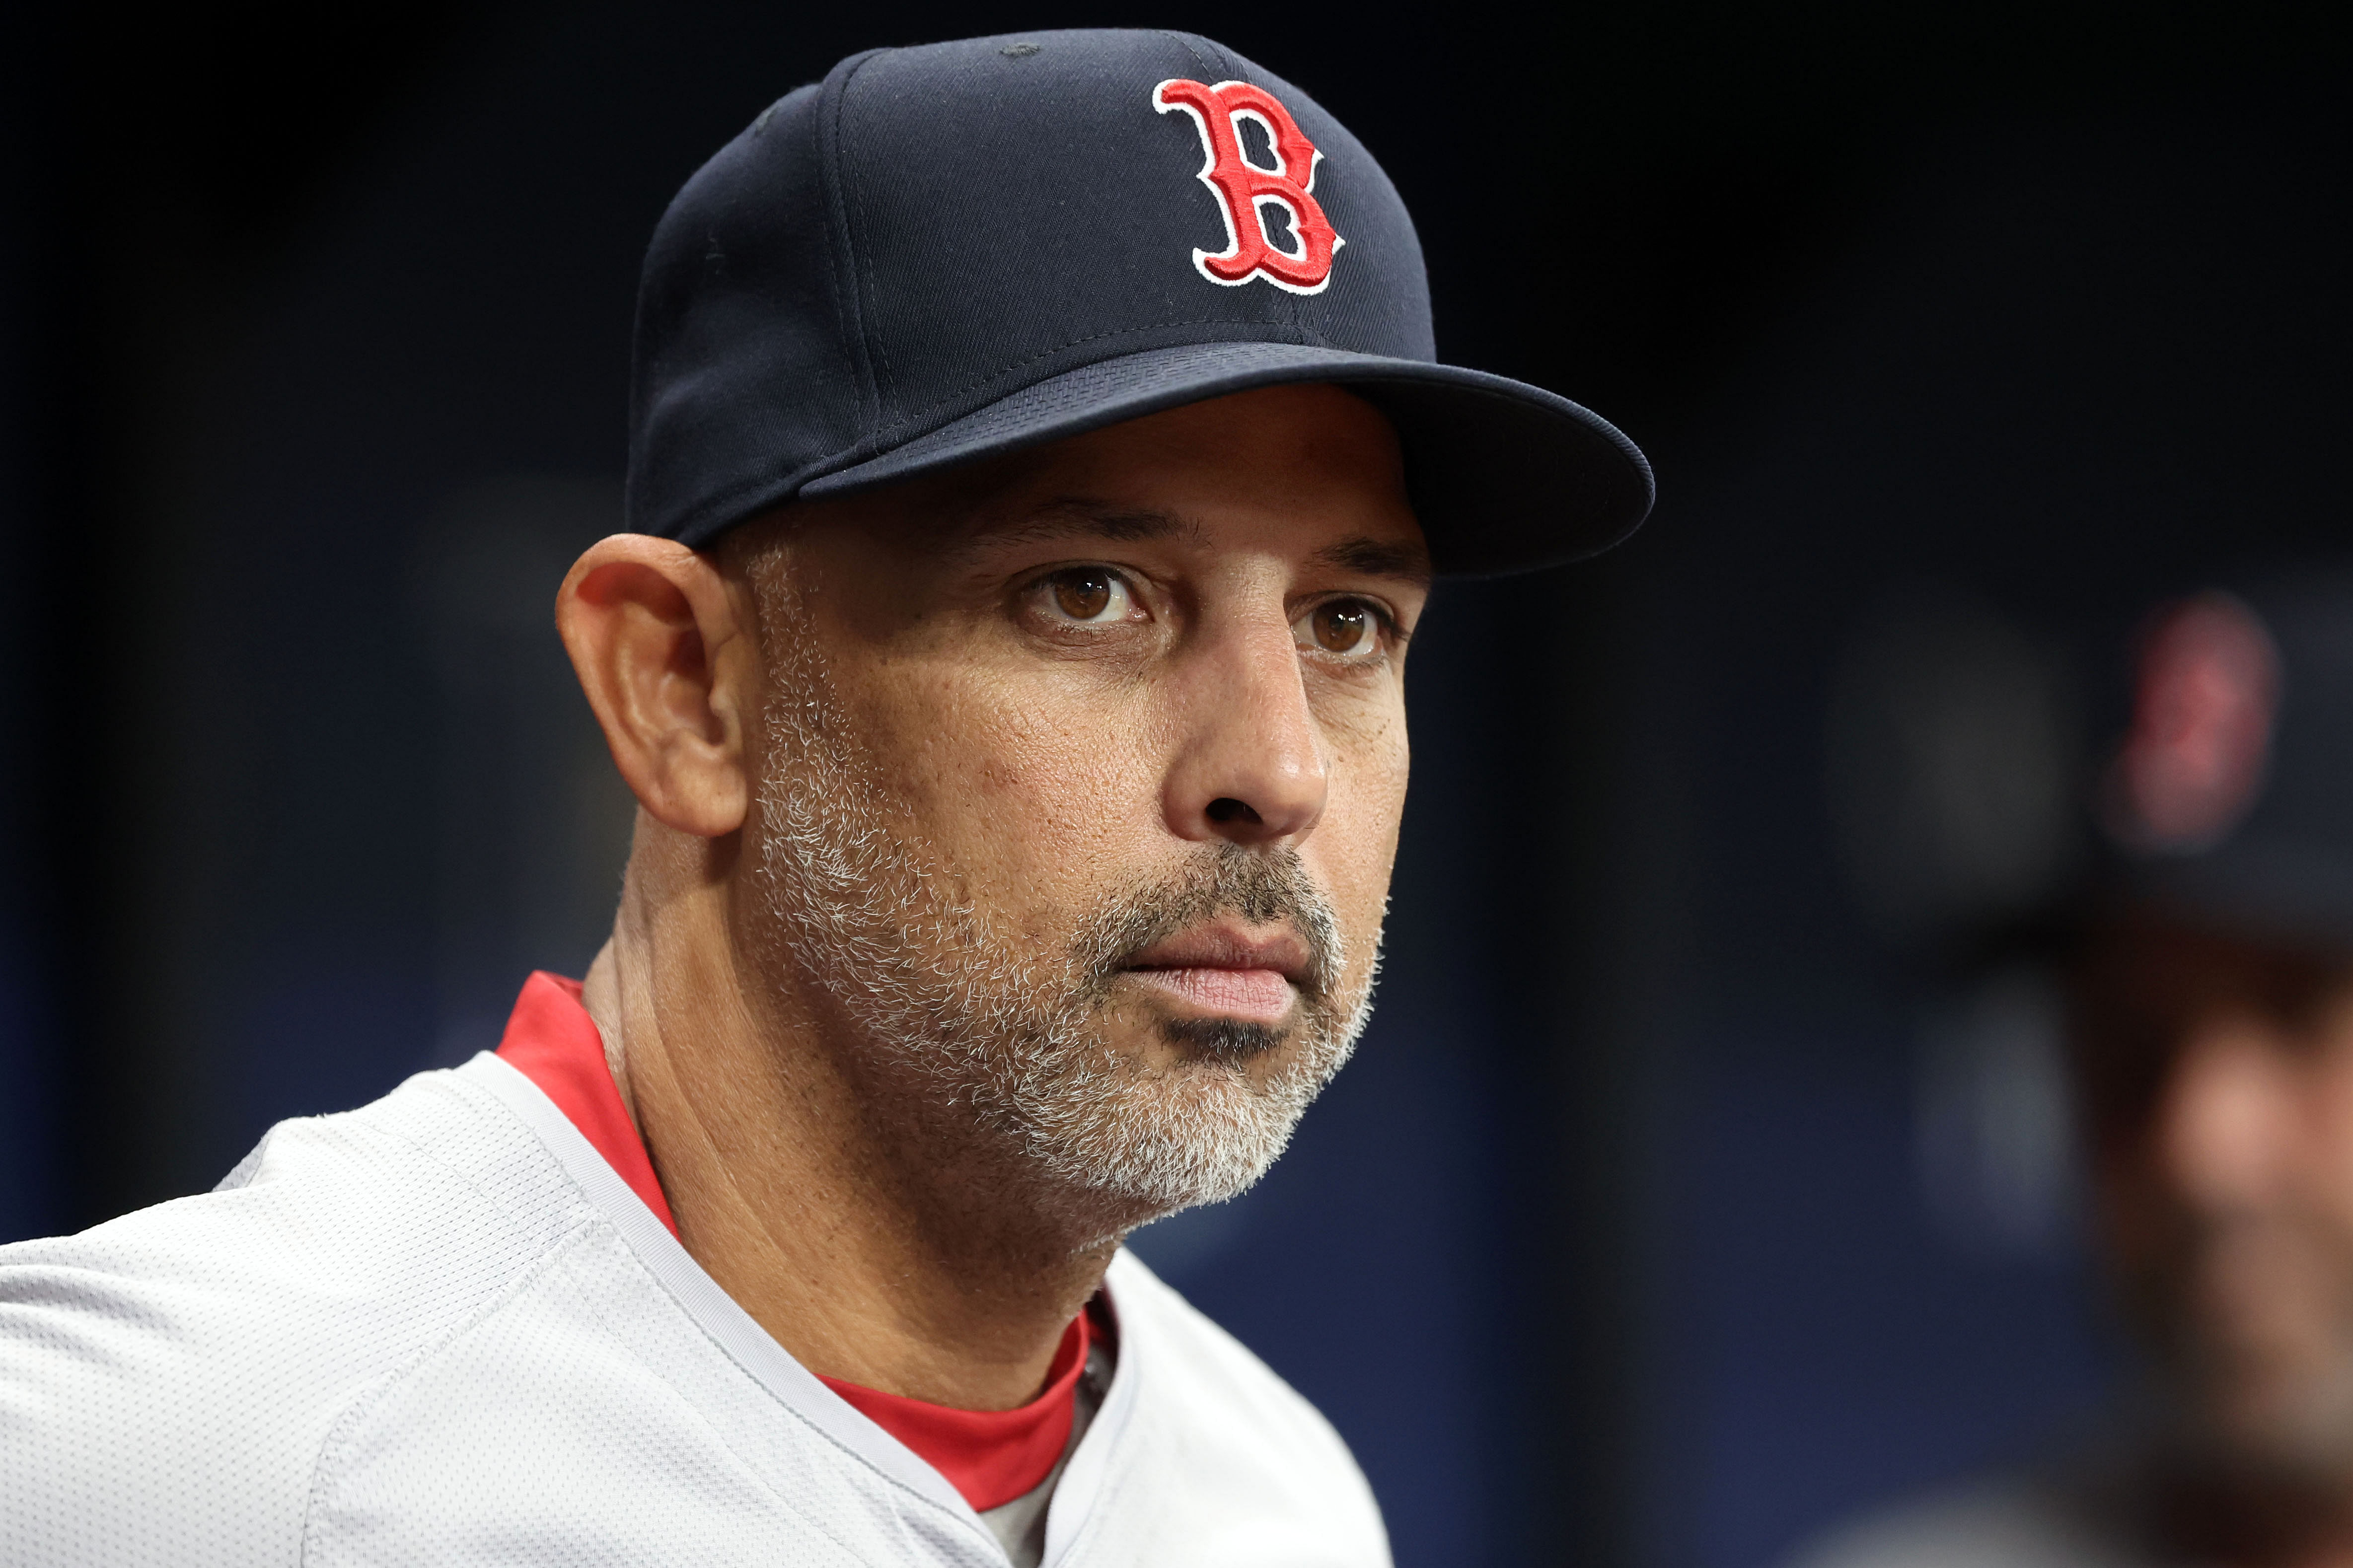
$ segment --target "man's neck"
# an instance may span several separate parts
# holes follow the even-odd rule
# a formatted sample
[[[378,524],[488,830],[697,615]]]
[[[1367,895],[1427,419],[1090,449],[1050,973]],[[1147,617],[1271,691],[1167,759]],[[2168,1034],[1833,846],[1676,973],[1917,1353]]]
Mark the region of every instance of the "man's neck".
[[[1080,1245],[1000,1171],[942,1169],[936,1142],[923,1139],[843,1073],[803,1009],[756,983],[747,986],[728,938],[724,885],[712,880],[662,899],[646,897],[634,866],[614,936],[590,970],[585,996],[691,1255],[797,1360],[820,1374],[955,1408],[1008,1410],[1037,1395],[1065,1327],[1096,1289],[1114,1244]]]

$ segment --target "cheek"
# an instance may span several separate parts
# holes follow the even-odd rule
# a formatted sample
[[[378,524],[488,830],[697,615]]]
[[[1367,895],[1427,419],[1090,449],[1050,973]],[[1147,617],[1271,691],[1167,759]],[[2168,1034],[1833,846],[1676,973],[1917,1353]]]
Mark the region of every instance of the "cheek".
[[[1118,847],[1149,831],[1156,820],[1157,778],[1147,760],[1149,745],[1134,697],[1046,674],[1015,681],[967,665],[949,664],[922,670],[875,706],[878,747],[920,830],[959,870],[987,885],[975,890],[998,905],[1062,901],[1051,895],[1071,887],[1099,890],[1104,868],[1118,862]]]
[[[1323,874],[1359,961],[1369,955],[1369,936],[1380,922],[1390,883],[1407,792],[1409,753],[1402,711],[1376,721],[1330,730],[1329,795],[1324,816],[1305,851]]]

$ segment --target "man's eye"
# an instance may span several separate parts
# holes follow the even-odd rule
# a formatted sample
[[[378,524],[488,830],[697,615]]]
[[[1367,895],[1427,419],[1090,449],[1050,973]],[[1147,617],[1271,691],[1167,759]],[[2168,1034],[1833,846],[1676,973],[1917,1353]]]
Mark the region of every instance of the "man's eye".
[[[1043,595],[1059,615],[1073,623],[1105,624],[1125,620],[1133,615],[1134,605],[1125,581],[1109,569],[1087,567],[1071,569],[1055,574],[1042,584],[1048,592]]]
[[[1303,628],[1306,641],[1325,653],[1345,656],[1366,655],[1377,649],[1382,625],[1378,612],[1361,599],[1340,599],[1321,604],[1308,613]]]

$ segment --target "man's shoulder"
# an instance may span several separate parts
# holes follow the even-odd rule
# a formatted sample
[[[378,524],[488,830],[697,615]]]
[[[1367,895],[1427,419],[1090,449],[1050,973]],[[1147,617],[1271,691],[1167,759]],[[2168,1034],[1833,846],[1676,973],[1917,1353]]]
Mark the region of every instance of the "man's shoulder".
[[[216,1323],[219,1331],[269,1338],[271,1317],[331,1320],[349,1330],[374,1325],[360,1340],[385,1354],[529,1263],[586,1215],[585,1202],[556,1160],[469,1069],[419,1073],[380,1100],[353,1111],[280,1122],[211,1191],[136,1211],[78,1234],[0,1247],[0,1300],[9,1313],[0,1335],[12,1345],[82,1319],[112,1318],[126,1334],[159,1336]]]
[[[1231,1557],[1205,1552],[1205,1560],[1351,1563],[1388,1563],[1387,1537],[1372,1491],[1344,1440],[1317,1409],[1246,1347],[1157,1278],[1131,1253],[1122,1252],[1106,1278],[1122,1326],[1122,1361],[1135,1357],[1136,1461],[1157,1470],[1168,1506],[1181,1506],[1194,1495],[1209,1503],[1192,1517],[1229,1521],[1236,1535]]]
[[[1862,1515],[1820,1537],[1791,1559],[1789,1568],[2137,1568],[2143,1558],[2082,1505],[2072,1489],[2053,1477],[2021,1475],[1987,1479],[1924,1494]]]
[[[583,1202],[539,1142],[465,1071],[422,1074],[358,1111],[280,1123],[215,1191],[142,1210],[81,1233],[0,1248],[0,1446],[43,1462],[5,1467],[0,1509],[17,1561],[64,1563],[136,1559],[142,1545],[171,1542],[175,1562],[294,1560],[311,1468],[341,1414],[494,1301],[586,1216]]]

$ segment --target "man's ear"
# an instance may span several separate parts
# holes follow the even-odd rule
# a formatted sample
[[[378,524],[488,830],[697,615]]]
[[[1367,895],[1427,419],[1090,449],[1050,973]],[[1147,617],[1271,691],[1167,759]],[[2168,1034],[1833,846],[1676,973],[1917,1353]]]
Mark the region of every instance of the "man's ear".
[[[744,728],[759,671],[745,605],[710,560],[681,543],[650,536],[617,533],[590,547],[569,571],[555,602],[557,628],[623,778],[649,815],[672,828],[709,839],[742,827],[750,800]]]

